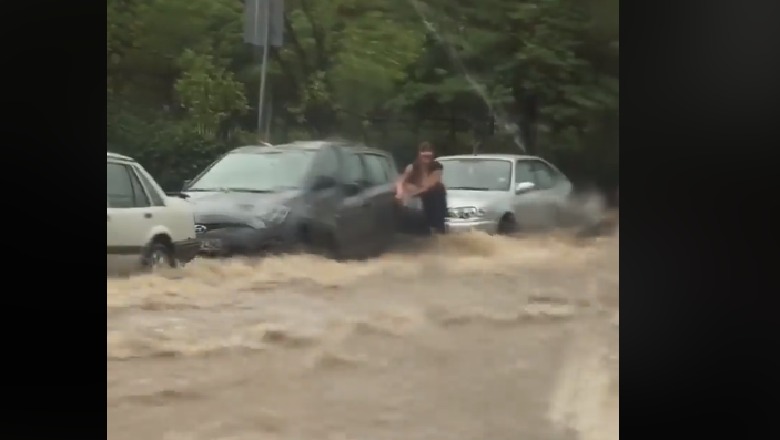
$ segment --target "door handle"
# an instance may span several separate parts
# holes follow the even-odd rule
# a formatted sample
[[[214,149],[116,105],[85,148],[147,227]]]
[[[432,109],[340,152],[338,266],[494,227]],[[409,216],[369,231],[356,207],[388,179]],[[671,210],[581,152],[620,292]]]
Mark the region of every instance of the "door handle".
[[[148,218],[152,218],[153,217],[152,213],[144,213],[144,217],[148,219]]]

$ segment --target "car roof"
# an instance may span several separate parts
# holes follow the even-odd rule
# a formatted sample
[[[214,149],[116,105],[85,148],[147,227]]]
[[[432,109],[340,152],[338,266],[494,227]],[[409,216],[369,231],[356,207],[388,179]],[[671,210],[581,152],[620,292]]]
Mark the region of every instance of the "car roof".
[[[122,155],[117,153],[107,152],[107,159],[112,159],[126,161],[131,162],[135,162],[135,160],[128,156]]]
[[[489,159],[512,160],[522,160],[537,159],[537,160],[542,159],[536,156],[527,155],[507,154],[500,154],[480,153],[478,154],[450,155],[451,156],[440,156],[436,158],[437,160],[458,159]]]
[[[368,147],[364,145],[345,141],[295,141],[290,143],[273,145],[248,145],[235,148],[229,153],[257,153],[278,152],[294,150],[303,151],[315,151],[330,146],[336,146],[358,152],[388,154],[387,152],[377,149]]]

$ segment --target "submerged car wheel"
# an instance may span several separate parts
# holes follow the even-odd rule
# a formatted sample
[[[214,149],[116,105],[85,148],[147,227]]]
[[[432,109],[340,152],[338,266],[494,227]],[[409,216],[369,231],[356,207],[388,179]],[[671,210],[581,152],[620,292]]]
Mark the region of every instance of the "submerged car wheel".
[[[173,255],[173,251],[171,247],[160,242],[156,242],[151,245],[146,261],[146,266],[153,270],[163,268],[172,268],[177,266],[176,261]]]
[[[300,252],[309,254],[318,255],[328,258],[337,259],[341,258],[341,247],[334,233],[330,231],[326,232],[322,231],[318,233],[312,233],[312,229],[307,226],[302,226],[298,232],[297,242],[293,247],[293,252]]]
[[[322,248],[325,257],[330,258],[336,260],[342,260],[346,258],[342,245],[334,233],[329,233],[324,239]]]
[[[518,226],[514,215],[508,213],[503,216],[499,222],[497,230],[498,233],[503,235],[510,234],[517,232]]]

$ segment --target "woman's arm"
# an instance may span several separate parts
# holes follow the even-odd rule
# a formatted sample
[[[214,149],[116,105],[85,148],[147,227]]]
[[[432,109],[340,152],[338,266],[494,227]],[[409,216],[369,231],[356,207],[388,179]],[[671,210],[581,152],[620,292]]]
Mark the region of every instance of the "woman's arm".
[[[418,195],[439,184],[442,180],[442,172],[443,168],[442,165],[435,161],[431,172],[424,180],[421,187],[415,191],[414,191],[412,195]]]
[[[412,170],[412,166],[410,163],[405,169],[403,173],[399,176],[396,182],[396,196],[399,197],[405,192],[404,189],[405,184]]]
[[[426,190],[442,182],[442,169],[437,169],[429,174],[423,186]]]

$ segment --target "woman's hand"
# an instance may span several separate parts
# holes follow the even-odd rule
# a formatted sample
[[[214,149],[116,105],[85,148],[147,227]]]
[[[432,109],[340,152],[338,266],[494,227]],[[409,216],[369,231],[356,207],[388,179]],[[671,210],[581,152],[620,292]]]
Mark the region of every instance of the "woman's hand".
[[[427,189],[423,186],[409,185],[404,189],[404,191],[403,195],[409,198],[417,196],[424,192]]]

